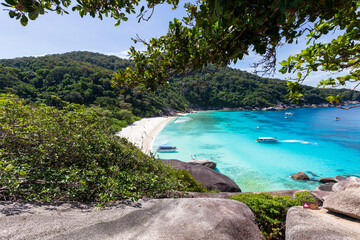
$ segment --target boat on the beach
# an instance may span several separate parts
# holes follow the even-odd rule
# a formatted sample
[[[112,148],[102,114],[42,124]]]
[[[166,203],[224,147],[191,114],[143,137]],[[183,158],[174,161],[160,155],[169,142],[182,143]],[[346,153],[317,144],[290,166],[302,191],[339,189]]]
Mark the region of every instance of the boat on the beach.
[[[279,140],[278,138],[268,137],[258,137],[256,140],[256,142],[260,142],[271,143],[277,142]]]
[[[177,152],[177,148],[173,146],[159,146],[157,150],[157,152],[159,152],[170,153]]]

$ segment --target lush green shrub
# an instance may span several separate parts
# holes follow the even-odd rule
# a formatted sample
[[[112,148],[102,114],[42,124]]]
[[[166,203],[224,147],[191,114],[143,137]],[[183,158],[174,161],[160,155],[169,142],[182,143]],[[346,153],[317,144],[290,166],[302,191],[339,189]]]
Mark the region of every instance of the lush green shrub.
[[[192,176],[189,172],[184,169],[181,169],[176,172],[176,177],[188,183],[190,185],[188,185],[186,190],[192,192],[210,192],[207,188],[202,186],[201,183],[197,182]]]
[[[287,211],[290,207],[294,206],[298,206],[302,205],[302,201],[315,201],[315,199],[311,197],[310,193],[307,191],[296,192],[295,200],[288,197],[276,196],[274,197],[267,193],[262,193],[256,194],[252,193],[248,194],[240,194],[229,198],[245,203],[254,213],[259,227],[259,228],[263,235],[268,239],[285,239],[285,224]]]
[[[107,125],[93,112],[84,110],[83,105],[69,104],[59,109],[43,105],[25,104],[24,100],[19,99],[13,95],[1,94],[0,102],[0,198],[8,200],[55,201],[67,200],[84,201],[98,201],[102,203],[113,200],[125,198],[136,199],[143,197],[150,197],[173,190],[192,190],[197,184],[191,176],[175,170],[152,157],[146,155],[125,139],[121,139],[109,133]]]

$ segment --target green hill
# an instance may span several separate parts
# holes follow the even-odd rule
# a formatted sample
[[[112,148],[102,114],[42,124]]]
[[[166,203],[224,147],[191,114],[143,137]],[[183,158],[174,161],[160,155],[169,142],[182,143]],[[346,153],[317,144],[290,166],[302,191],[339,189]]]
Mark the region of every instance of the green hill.
[[[42,57],[29,57],[0,60],[0,92],[6,93],[10,92],[28,100],[54,106],[58,106],[60,100],[74,103],[83,104],[96,110],[98,114],[123,127],[141,117],[158,115],[160,111],[166,115],[173,110],[183,111],[187,108],[213,109],[222,108],[257,107],[268,107],[280,103],[289,104],[289,100],[285,98],[287,92],[285,81],[260,77],[237,69],[225,68],[218,70],[211,78],[207,78],[206,71],[213,72],[215,67],[211,66],[201,73],[196,73],[190,76],[176,76],[171,79],[167,88],[158,89],[155,93],[139,92],[135,89],[124,91],[121,95],[119,89],[111,87],[111,79],[114,71],[132,66],[129,61],[113,56],[107,56],[99,53],[83,52],[72,52],[63,54],[50,55]],[[360,100],[359,92],[348,90],[320,89],[305,86],[304,98],[301,104],[317,104],[326,102],[325,97],[332,94],[342,94],[345,100]]]

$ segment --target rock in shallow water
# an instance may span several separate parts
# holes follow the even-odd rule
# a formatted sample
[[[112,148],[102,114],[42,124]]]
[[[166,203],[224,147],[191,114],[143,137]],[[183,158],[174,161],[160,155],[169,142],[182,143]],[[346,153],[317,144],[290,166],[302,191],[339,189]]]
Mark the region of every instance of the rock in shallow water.
[[[337,182],[335,178],[320,178],[318,181],[321,183],[336,183]]]
[[[241,190],[237,184],[227,176],[207,167],[197,164],[193,164],[173,159],[163,159],[162,161],[166,164],[173,165],[177,169],[185,169],[193,176],[195,180],[199,182],[210,190],[218,190],[222,192],[241,192]]]
[[[306,180],[310,179],[307,174],[306,174],[303,172],[298,172],[298,173],[290,175],[291,178],[297,180]]]
[[[195,164],[199,164],[209,168],[214,169],[216,167],[216,163],[212,161],[205,159],[198,159],[200,160],[195,160],[187,161],[187,163]]]

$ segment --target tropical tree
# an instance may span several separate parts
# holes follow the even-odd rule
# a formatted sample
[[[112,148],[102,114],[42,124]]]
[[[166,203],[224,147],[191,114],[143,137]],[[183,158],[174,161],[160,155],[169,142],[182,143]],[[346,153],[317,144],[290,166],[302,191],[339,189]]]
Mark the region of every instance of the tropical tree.
[[[275,70],[276,62],[276,51],[281,45],[294,42],[302,35],[307,35],[309,39],[308,47],[299,54],[290,56],[288,60],[281,63],[283,68],[279,71],[292,73],[297,72],[297,81],[288,83],[289,97],[295,99],[301,98],[301,88],[300,83],[313,71],[333,71],[348,70],[349,74],[344,76],[320,81],[320,86],[334,86],[343,85],[347,82],[359,82],[359,10],[360,0],[243,0],[200,0],[193,3],[188,3],[184,5],[188,14],[181,20],[175,19],[169,23],[169,30],[167,35],[145,41],[139,38],[133,39],[135,43],[140,42],[146,45],[147,49],[143,51],[137,51],[134,46],[130,48],[130,57],[135,63],[134,67],[117,71],[115,78],[116,85],[125,86],[139,86],[147,90],[154,90],[163,85],[167,85],[169,77],[186,72],[200,71],[210,64],[214,64],[219,68],[242,59],[252,51],[265,57],[256,65],[266,72],[271,72]],[[165,3],[170,4],[175,8],[179,6],[179,0],[146,0],[147,6],[142,6],[137,13],[135,8],[140,4],[139,0],[112,0],[108,1],[86,0],[80,0],[71,8],[82,16],[89,14],[93,17],[109,16],[115,19],[117,26],[122,21],[126,21],[129,14],[137,14],[140,21],[152,15],[151,11],[156,5]],[[27,25],[28,19],[35,19],[47,10],[53,10],[60,14],[65,13],[71,4],[71,0],[60,1],[56,0],[36,1],[6,0],[5,6],[10,7],[9,16],[20,20],[23,25]],[[323,43],[316,41],[321,37],[340,29],[340,34],[329,43]],[[341,96],[332,96],[328,100],[338,102]]]

